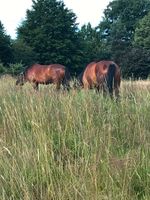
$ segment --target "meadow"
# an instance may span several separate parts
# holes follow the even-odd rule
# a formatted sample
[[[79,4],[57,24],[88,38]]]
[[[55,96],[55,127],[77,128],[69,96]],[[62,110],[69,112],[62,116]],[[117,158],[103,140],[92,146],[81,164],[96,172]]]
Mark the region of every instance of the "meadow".
[[[0,80],[0,199],[3,200],[140,200],[150,200],[150,94],[150,81],[123,81],[121,85],[121,96],[120,101],[116,103],[109,98],[97,93],[93,91],[73,90],[65,93],[62,91],[56,92],[53,85],[40,86],[40,92],[35,92],[29,84],[25,85],[22,89],[15,87],[15,79],[8,77],[2,77]]]

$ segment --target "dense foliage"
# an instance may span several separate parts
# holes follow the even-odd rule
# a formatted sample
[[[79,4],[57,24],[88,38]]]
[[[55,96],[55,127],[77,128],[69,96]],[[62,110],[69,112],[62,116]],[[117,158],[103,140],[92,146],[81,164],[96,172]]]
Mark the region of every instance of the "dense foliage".
[[[134,39],[135,37],[135,43],[136,45],[144,47],[145,49],[149,49],[150,51],[150,10],[149,13],[139,21],[139,25],[136,27],[135,32]]]
[[[38,0],[33,2],[32,9],[27,11],[27,15],[26,19],[18,29],[18,38],[22,38],[25,43],[31,47],[36,54],[36,61],[43,64],[50,63],[61,63],[70,67],[76,66],[78,62],[78,57],[80,56],[79,45],[79,41],[77,35],[77,30],[76,17],[74,13],[66,8],[62,1],[50,0]]]
[[[94,60],[96,61],[99,60],[104,59],[108,59],[110,56],[109,52],[105,44],[102,40],[98,30],[97,28],[92,28],[91,24],[89,23],[86,25],[84,25],[82,26],[80,32],[79,30],[79,35],[83,44],[84,49],[83,50],[85,56],[84,57],[85,60],[83,61],[86,63],[88,63]]]
[[[2,63],[7,66],[7,64],[11,62],[12,58],[11,42],[11,41],[10,37],[6,34],[4,27],[1,21],[0,22],[0,63]],[[0,64],[0,73],[6,72],[5,71],[5,70],[2,64]]]
[[[150,27],[150,0],[114,0],[110,2],[104,12],[104,16],[97,27],[92,27],[90,23],[79,28],[76,22],[77,17],[72,11],[67,8],[62,0],[33,0],[33,5],[31,9],[27,10],[25,19],[18,28],[17,35],[17,40],[11,41],[9,36],[7,36],[2,25],[0,29],[0,55],[1,65],[0,72],[8,70],[4,67],[10,63],[22,63],[23,67],[31,64],[37,62],[44,64],[53,63],[60,63],[65,65],[74,73],[79,73],[90,62],[94,60],[111,59],[120,65],[122,69],[122,73],[124,77],[147,78],[150,73],[150,39],[149,35]]]
[[[139,69],[140,67],[141,63],[141,59],[144,66],[145,62],[145,53],[144,55],[143,53],[144,57],[136,60],[135,57],[140,57],[140,54],[138,55],[133,56],[135,52],[137,53],[142,51],[139,46],[138,48],[138,52],[136,51],[137,47],[137,46],[133,45],[135,31],[139,21],[150,11],[150,1],[148,0],[117,0],[109,3],[106,10],[104,12],[104,16],[103,20],[99,25],[101,37],[102,37],[110,51],[112,59],[114,60],[121,65],[122,69],[124,75],[131,76],[131,74],[134,76],[139,77],[139,76],[143,77],[139,70],[135,72],[134,66],[135,67],[136,65]],[[145,29],[144,24],[143,27]]]

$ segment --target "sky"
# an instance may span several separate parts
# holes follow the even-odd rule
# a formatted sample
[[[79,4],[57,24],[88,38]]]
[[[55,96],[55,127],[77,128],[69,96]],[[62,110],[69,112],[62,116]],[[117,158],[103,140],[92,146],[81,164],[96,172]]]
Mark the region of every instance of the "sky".
[[[0,3],[0,20],[4,26],[6,33],[6,34],[10,35],[12,39],[16,39],[16,29],[21,23],[25,18],[27,9],[31,9],[32,5],[32,0],[1,0]],[[78,22],[80,27],[81,26],[90,22],[93,27],[97,26],[102,18],[104,9],[106,8],[110,1],[111,0],[64,0],[66,7],[70,9],[76,14],[77,18],[77,24]]]

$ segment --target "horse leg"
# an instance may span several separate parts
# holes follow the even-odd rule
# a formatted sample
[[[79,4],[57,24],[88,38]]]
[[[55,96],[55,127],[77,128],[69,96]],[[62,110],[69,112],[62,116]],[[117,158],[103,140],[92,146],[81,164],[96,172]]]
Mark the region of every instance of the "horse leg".
[[[103,97],[107,97],[108,95],[108,87],[107,89],[106,85],[102,85],[102,91]]]
[[[69,81],[67,78],[68,77],[64,77],[60,84],[62,84],[63,88],[63,90],[65,90],[69,91],[70,90],[70,86]]]
[[[102,84],[102,86],[103,96],[106,97],[108,95],[112,100],[113,98],[113,86],[111,89],[108,87],[106,78],[104,78],[104,80]]]
[[[115,96],[116,100],[119,100],[120,97],[119,92],[120,83],[121,81],[119,77],[118,79],[114,81],[114,88]]]
[[[101,91],[103,94],[103,86],[100,82],[100,84],[98,83],[95,85],[96,93],[100,94]]]
[[[95,85],[96,93],[99,93],[100,89],[99,85],[97,85],[96,87]]]
[[[106,79],[107,78],[103,75],[101,75],[97,77],[97,91],[101,91],[104,98],[105,97],[108,95],[108,89]]]
[[[68,81],[64,82],[62,82],[63,88],[65,90],[69,91],[70,89],[70,85]]]
[[[84,89],[86,90],[90,89],[90,87],[88,83],[87,83],[85,84],[84,85]]]
[[[87,90],[91,88],[89,82],[86,80],[84,80],[83,85],[85,90]]]
[[[37,83],[33,83],[33,87],[37,92],[39,90],[38,83],[36,82]]]
[[[117,86],[116,85],[114,89],[116,101],[118,101],[120,97],[119,92],[119,87]]]
[[[60,82],[56,82],[56,89],[57,91],[60,90]]]
[[[111,99],[113,99],[113,89],[111,90],[109,90],[109,94]]]

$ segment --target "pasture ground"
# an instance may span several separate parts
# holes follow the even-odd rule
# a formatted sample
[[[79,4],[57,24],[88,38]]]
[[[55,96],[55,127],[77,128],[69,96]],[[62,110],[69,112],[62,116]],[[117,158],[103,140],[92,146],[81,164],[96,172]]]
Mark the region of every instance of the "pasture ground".
[[[150,104],[150,81],[123,81],[121,88],[121,98],[120,102],[116,103],[109,99],[97,94],[93,91],[74,91],[72,90],[68,93],[60,92],[56,92],[51,85],[47,86],[41,86],[39,93],[35,92],[29,84],[25,85],[22,89],[15,88],[15,80],[10,77],[2,77],[0,80],[0,199],[3,200],[140,200],[150,200]]]

